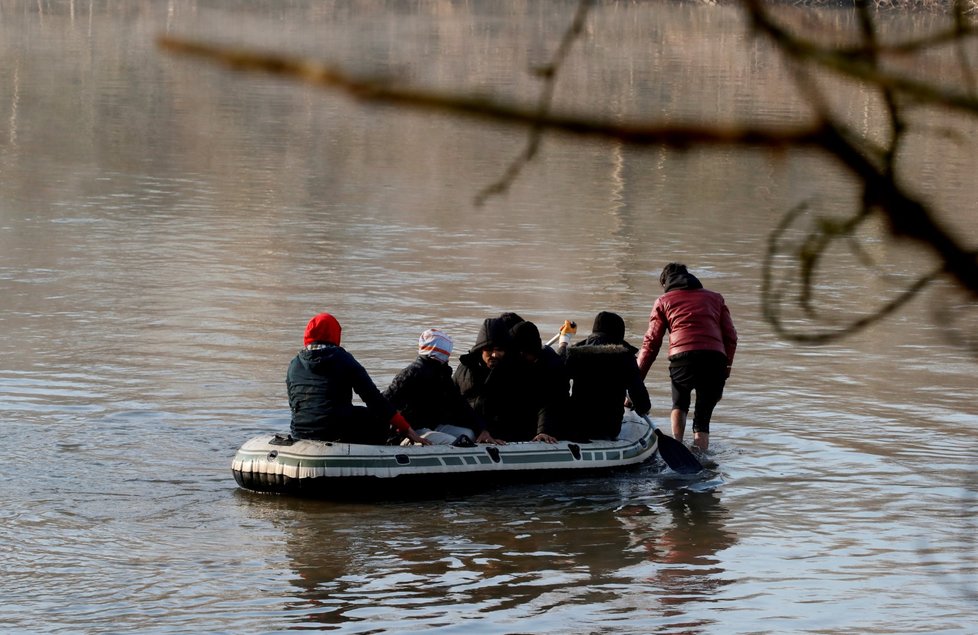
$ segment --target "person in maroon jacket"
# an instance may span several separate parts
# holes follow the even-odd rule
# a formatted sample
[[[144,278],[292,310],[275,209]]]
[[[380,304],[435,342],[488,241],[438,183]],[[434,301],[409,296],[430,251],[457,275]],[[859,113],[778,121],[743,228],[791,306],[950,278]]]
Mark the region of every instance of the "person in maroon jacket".
[[[670,333],[668,354],[673,403],[670,418],[673,437],[681,441],[684,434],[692,391],[697,392],[693,420],[693,446],[705,451],[709,444],[710,423],[714,408],[721,398],[726,381],[729,377],[737,345],[737,335],[729,310],[721,294],[703,288],[699,280],[687,271],[686,265],[679,263],[670,263],[664,267],[659,280],[665,292],[656,300],[650,316],[648,328],[638,358],[638,363],[643,381],[658,354],[666,331]]]

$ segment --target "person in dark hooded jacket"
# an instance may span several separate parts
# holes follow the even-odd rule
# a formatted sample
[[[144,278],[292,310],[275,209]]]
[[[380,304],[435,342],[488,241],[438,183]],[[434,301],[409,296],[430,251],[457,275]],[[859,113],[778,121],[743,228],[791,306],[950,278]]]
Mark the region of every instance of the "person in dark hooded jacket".
[[[521,384],[521,397],[527,405],[529,419],[535,422],[535,426],[527,428],[513,438],[554,443],[558,437],[566,436],[564,425],[567,414],[569,383],[562,359],[551,347],[542,345],[538,328],[531,321],[521,321],[510,328],[514,351],[519,355],[525,380]]]
[[[682,441],[692,392],[697,392],[693,420],[693,445],[702,450],[708,449],[711,417],[715,407],[722,396],[726,381],[729,377],[737,345],[737,334],[728,308],[722,295],[704,288],[701,282],[680,263],[668,263],[662,271],[659,280],[664,292],[655,302],[638,360],[643,380],[657,356],[662,344],[665,333],[669,331],[669,349],[668,353],[673,405],[670,417],[673,437]]]
[[[353,356],[340,346],[341,326],[330,313],[319,313],[308,322],[304,335],[304,347],[292,360],[287,371],[286,382],[291,412],[291,434],[294,438],[367,444],[385,444],[391,434],[391,427],[412,441],[427,445],[427,441],[418,436],[406,419],[384,398],[366,371]],[[365,407],[352,405],[353,391],[363,400]]]
[[[572,382],[570,401],[570,411],[574,417],[570,437],[577,440],[602,439],[617,439],[620,434],[626,398],[630,401],[633,409],[640,415],[646,415],[651,407],[649,395],[640,374],[636,359],[638,349],[624,341],[625,327],[623,319],[615,313],[601,311],[594,319],[592,332],[587,338],[573,346],[567,346],[567,338],[561,337],[560,352],[564,359],[566,371]]]
[[[535,434],[526,435],[528,430],[536,430],[535,410],[528,406],[524,397],[525,376],[521,362],[513,349],[510,325],[517,322],[514,314],[504,314],[500,317],[484,319],[475,343],[468,353],[461,356],[453,378],[461,393],[480,417],[486,422],[487,429],[480,432],[476,441],[480,443],[503,443],[507,441],[528,440]]]

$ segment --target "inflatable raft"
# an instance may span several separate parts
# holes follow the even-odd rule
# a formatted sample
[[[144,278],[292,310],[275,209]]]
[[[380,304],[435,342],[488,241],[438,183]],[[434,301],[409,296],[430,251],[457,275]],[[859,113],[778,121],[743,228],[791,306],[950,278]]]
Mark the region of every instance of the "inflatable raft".
[[[467,489],[491,486],[507,482],[563,479],[638,465],[651,457],[657,450],[656,430],[648,419],[626,412],[619,439],[611,441],[575,442],[561,441],[555,444],[529,442],[461,447],[442,445],[420,446],[381,446],[293,439],[282,435],[265,435],[250,439],[237,452],[231,465],[234,478],[242,488],[257,492],[336,497],[355,497],[375,493],[387,494]]]

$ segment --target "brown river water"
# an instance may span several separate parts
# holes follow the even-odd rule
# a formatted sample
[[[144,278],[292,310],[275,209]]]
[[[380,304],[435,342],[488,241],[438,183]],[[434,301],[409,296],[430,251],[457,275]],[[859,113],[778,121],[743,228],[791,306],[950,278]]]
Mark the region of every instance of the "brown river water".
[[[507,193],[474,206],[476,193],[500,177],[526,141],[524,130],[437,114],[399,111],[263,75],[244,75],[159,50],[154,39],[165,33],[313,56],[349,70],[441,89],[455,87],[533,104],[540,83],[526,71],[549,60],[577,5],[573,2],[101,1],[0,1],[0,481],[5,518],[0,525],[0,631],[14,633],[270,633],[301,630],[358,633],[970,633],[978,622],[977,360],[949,340],[935,314],[957,298],[943,281],[866,332],[820,347],[781,340],[761,315],[761,264],[768,236],[785,211],[805,201],[820,214],[846,214],[858,195],[832,163],[811,154],[721,150],[681,153],[551,135]],[[640,343],[663,264],[678,259],[728,300],[741,338],[733,375],[714,417],[709,475],[680,479],[655,461],[624,474],[413,501],[336,502],[260,496],[237,489],[229,468],[235,449],[254,434],[288,429],[284,374],[310,316],[329,309],[344,325],[344,343],[382,387],[415,356],[418,333],[436,325],[453,335],[458,353],[469,349],[482,318],[511,310],[537,323],[546,338],[568,317],[587,329],[595,312],[612,309],[625,317],[631,343]],[[798,122],[806,108],[771,49],[747,37],[733,7],[598,1],[557,83],[555,107],[629,119]],[[978,128],[970,121],[923,113],[924,123],[957,134],[912,140],[907,177],[973,245],[978,241]],[[842,256],[829,262],[816,290],[827,320],[841,321],[876,307],[934,264],[923,251],[889,241],[877,225],[862,235],[883,276]],[[648,377],[655,421],[666,429],[669,401],[666,365],[659,361]],[[838,101],[866,134],[875,134],[872,98],[844,93]],[[923,33],[937,18],[905,15],[893,27]],[[846,11],[818,13],[826,30],[852,24]]]

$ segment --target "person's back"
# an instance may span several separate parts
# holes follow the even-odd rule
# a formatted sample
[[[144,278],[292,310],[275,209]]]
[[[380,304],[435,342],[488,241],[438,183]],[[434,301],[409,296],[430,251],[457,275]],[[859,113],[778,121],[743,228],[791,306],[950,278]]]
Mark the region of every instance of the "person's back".
[[[295,438],[354,443],[381,444],[386,442],[392,427],[414,441],[420,439],[405,419],[387,402],[366,371],[352,355],[340,346],[341,328],[337,320],[329,313],[320,313],[312,318],[307,325],[303,340],[304,346],[290,363],[286,375],[286,383],[291,413],[291,435]],[[363,400],[365,407],[354,406],[351,399],[354,392]]]
[[[673,402],[670,418],[674,438],[682,441],[693,392],[696,396],[693,420],[694,445],[703,450],[708,449],[710,426],[713,410],[722,397],[726,381],[730,374],[738,342],[737,334],[728,308],[721,294],[705,289],[699,280],[681,263],[669,263],[662,270],[659,280],[664,292],[655,302],[638,360],[641,375],[644,379],[659,353],[665,334],[669,333],[668,359]]]
[[[566,416],[569,388],[569,383],[561,357],[548,346],[543,347],[537,326],[529,321],[523,321],[514,325],[510,331],[513,341],[514,351],[518,354],[520,379],[511,398],[516,412],[508,434],[514,440],[556,442],[558,436],[563,436],[564,420]]]
[[[353,409],[352,398],[355,382],[364,383],[360,372],[361,367],[346,350],[336,345],[325,344],[314,348],[305,348],[298,353],[289,365],[286,379],[292,418],[291,427],[292,435],[297,438],[317,438],[332,425],[350,418]]]
[[[690,275],[690,287],[676,287],[667,291],[657,299],[652,313],[657,316],[656,327],[669,332],[669,357],[692,351],[714,351],[726,356],[730,342],[736,342],[736,335],[730,336],[730,331],[726,325],[730,323],[729,311],[721,294],[695,285],[700,284]],[[653,331],[650,337],[649,357],[653,351],[658,354],[662,339]]]
[[[453,440],[463,434],[473,439],[486,427],[461,394],[452,377],[452,370],[448,363],[453,344],[450,338],[440,330],[428,329],[422,333],[419,339],[419,354],[415,360],[396,375],[384,393],[389,402],[407,418],[423,437],[426,429],[432,431],[442,431],[453,435]]]
[[[450,367],[433,359],[420,356],[395,376],[383,394],[416,428],[426,428],[433,429],[441,424],[449,422],[453,405],[460,396],[457,387],[452,380]]]
[[[642,415],[647,414],[651,406],[648,393],[640,376],[635,356],[638,350],[624,341],[624,322],[617,314],[602,311],[596,316],[591,336],[573,346],[561,346],[561,353],[564,358],[566,371],[571,380],[570,412],[573,416],[571,435],[578,440],[595,439],[616,439],[620,433],[626,397],[630,400],[635,411]]]

